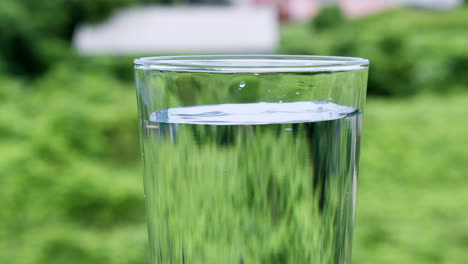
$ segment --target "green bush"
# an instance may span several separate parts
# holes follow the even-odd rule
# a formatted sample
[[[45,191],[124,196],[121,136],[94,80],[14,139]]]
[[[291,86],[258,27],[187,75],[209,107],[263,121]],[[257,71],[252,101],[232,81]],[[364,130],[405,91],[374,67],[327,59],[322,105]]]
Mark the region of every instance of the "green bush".
[[[135,4],[142,1],[136,0],[68,0],[46,1],[24,0],[1,0],[0,5],[0,47],[0,60],[7,63],[0,66],[0,70],[10,73],[35,77],[43,73],[53,64],[74,55],[70,45],[74,30],[79,23],[97,21],[106,17],[114,10],[119,7]]]
[[[119,8],[140,4],[182,4],[187,1],[175,0],[61,0],[47,1],[25,0],[0,0],[0,72],[12,73],[20,76],[37,77],[44,73],[58,61],[64,61],[76,55],[71,47],[71,41],[77,26],[81,23],[90,23],[97,22],[107,17],[115,10]],[[228,2],[225,0],[199,0],[200,3],[222,4]]]
[[[323,8],[316,17],[312,20],[311,21],[311,25],[315,30],[320,31],[325,30],[336,27],[340,25],[345,22],[345,18],[339,7],[335,5],[331,6],[328,6]]]
[[[369,81],[369,94],[392,96],[401,96],[412,95],[425,91],[447,92],[449,90],[468,87],[468,79],[461,73],[466,65],[468,55],[468,36],[465,31],[468,26],[468,7],[445,12],[437,12],[418,10],[395,10],[338,24],[325,30],[319,30],[302,25],[284,25],[280,51],[287,54],[309,54],[355,56],[368,58],[371,62]],[[325,11],[324,15],[317,15],[319,20],[330,11]]]
[[[6,88],[0,90],[0,184],[0,199],[2,206],[0,213],[0,263],[143,263],[146,258],[146,237],[145,215],[139,157],[138,127],[134,87],[133,83],[119,81],[109,74],[94,70],[79,70],[75,64],[62,64],[54,67],[45,75],[34,81],[22,81],[4,76],[0,76],[0,86]]]

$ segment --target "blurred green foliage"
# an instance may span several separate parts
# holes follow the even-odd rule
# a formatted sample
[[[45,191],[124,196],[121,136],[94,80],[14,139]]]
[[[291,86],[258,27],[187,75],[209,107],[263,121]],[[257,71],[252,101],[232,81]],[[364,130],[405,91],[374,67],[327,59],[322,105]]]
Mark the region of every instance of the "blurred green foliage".
[[[464,7],[444,12],[405,9],[389,11],[380,14],[344,22],[337,8],[329,7],[318,15],[318,21],[302,25],[295,24],[285,25],[282,32],[280,53],[293,54],[311,54],[353,56],[358,56],[370,59],[372,65],[369,80],[369,94],[388,96],[403,96],[412,95],[425,91],[446,92],[452,89],[466,89],[468,85],[468,79],[464,73],[468,67],[468,8]]]
[[[57,65],[47,74],[33,82],[27,83],[3,76],[0,80],[1,89],[0,96],[0,199],[2,207],[0,211],[0,263],[143,263],[146,259],[146,232],[141,175],[139,168],[139,154],[134,89],[131,84],[121,82],[106,73],[87,70],[79,70],[71,65]]]
[[[49,263],[123,264],[147,262],[147,238],[137,132],[138,124],[131,61],[127,58],[79,58],[69,46],[72,32],[78,23],[98,20],[117,7],[133,4],[136,0],[65,1],[1,0],[0,8],[0,206],[0,263],[36,264]],[[393,96],[416,95],[410,98],[382,99],[370,98],[365,112],[360,184],[353,259],[355,263],[407,264],[418,263],[465,263],[468,258],[467,194],[466,175],[468,130],[466,123],[468,51],[468,7],[441,13],[412,10],[399,10],[329,26],[327,30],[319,30],[310,25],[285,25],[282,30],[281,53],[363,56],[371,60],[370,94]],[[429,96],[421,92],[436,92]]]
[[[133,84],[117,80],[109,74],[60,65],[33,83],[26,83],[6,77],[0,78],[0,85],[9,89],[0,89],[0,199],[2,206],[0,213],[0,263],[145,263],[147,259],[147,242],[141,171],[139,165],[136,109]],[[467,257],[468,237],[466,194],[468,190],[465,181],[468,151],[460,145],[468,140],[468,128],[464,122],[468,100],[468,93],[442,96],[431,95],[389,101],[371,98],[365,111],[360,185],[355,235],[354,262],[359,263],[463,263]]]
[[[140,4],[183,4],[189,2],[185,0],[58,0],[48,1],[26,0],[0,0],[0,71],[6,72],[29,77],[36,77],[45,72],[58,61],[66,60],[75,55],[70,45],[76,27],[81,23],[89,23],[98,22],[119,8]],[[211,3],[224,4],[227,0],[198,0],[193,3]]]
[[[443,96],[436,95],[424,96],[417,96],[410,99],[386,100],[369,98],[364,117],[363,140],[356,226],[355,232],[354,263],[464,263],[468,257],[468,212],[462,208],[468,208],[466,176],[468,160],[468,148],[464,147],[468,139],[468,126],[463,121],[466,117],[466,105],[468,105],[468,93]]]
[[[44,72],[58,60],[63,60],[74,55],[70,45],[74,30],[79,23],[98,21],[106,17],[116,8],[138,3],[141,0],[61,0],[47,1],[25,0],[1,0],[0,5],[0,47],[0,61],[4,61],[2,66],[0,63],[0,70],[11,73],[29,76],[36,76]]]
[[[310,22],[312,27],[317,31],[322,31],[339,26],[341,24],[345,23],[346,19],[345,19],[344,15],[339,7],[334,5],[330,5],[332,6],[327,6],[323,8],[322,9]]]

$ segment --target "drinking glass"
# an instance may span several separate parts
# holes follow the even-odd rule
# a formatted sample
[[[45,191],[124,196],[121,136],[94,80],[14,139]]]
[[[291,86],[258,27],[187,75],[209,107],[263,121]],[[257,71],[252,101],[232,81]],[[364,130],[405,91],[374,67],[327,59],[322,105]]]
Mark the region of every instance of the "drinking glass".
[[[134,62],[140,125],[141,149],[144,166],[144,179],[151,259],[152,264],[186,263],[199,264],[341,264],[350,262],[356,199],[361,124],[367,84],[368,60],[360,58],[320,56],[287,56],[277,55],[213,56],[170,56],[138,58]]]

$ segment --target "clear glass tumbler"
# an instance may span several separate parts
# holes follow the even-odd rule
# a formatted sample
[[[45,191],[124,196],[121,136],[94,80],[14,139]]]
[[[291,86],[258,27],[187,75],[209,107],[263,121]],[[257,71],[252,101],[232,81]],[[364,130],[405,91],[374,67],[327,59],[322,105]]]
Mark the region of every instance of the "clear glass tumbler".
[[[198,264],[341,264],[350,262],[355,209],[361,124],[367,84],[368,60],[359,58],[314,56],[249,55],[245,56],[176,56],[139,58],[134,61],[136,78],[140,125],[151,257],[151,264],[187,263]]]

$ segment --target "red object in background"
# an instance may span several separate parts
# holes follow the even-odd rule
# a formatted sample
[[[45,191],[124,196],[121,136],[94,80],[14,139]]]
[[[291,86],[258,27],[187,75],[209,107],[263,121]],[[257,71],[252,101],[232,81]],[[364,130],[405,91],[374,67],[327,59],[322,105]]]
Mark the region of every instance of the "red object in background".
[[[324,1],[318,0],[236,0],[235,3],[242,5],[272,5],[277,7],[280,20],[285,21],[308,21],[318,13]],[[401,4],[401,0],[340,0],[335,2],[342,8],[344,14],[349,17],[357,17],[371,14],[393,8]]]
[[[279,17],[281,21],[288,20],[290,17],[288,3],[289,5],[289,0],[281,0],[283,1],[279,1],[278,7]]]
[[[319,0],[239,0],[238,2],[239,4],[254,5],[272,5],[277,7],[279,15],[280,20],[304,21],[308,20],[316,14],[320,10],[320,5]]]

